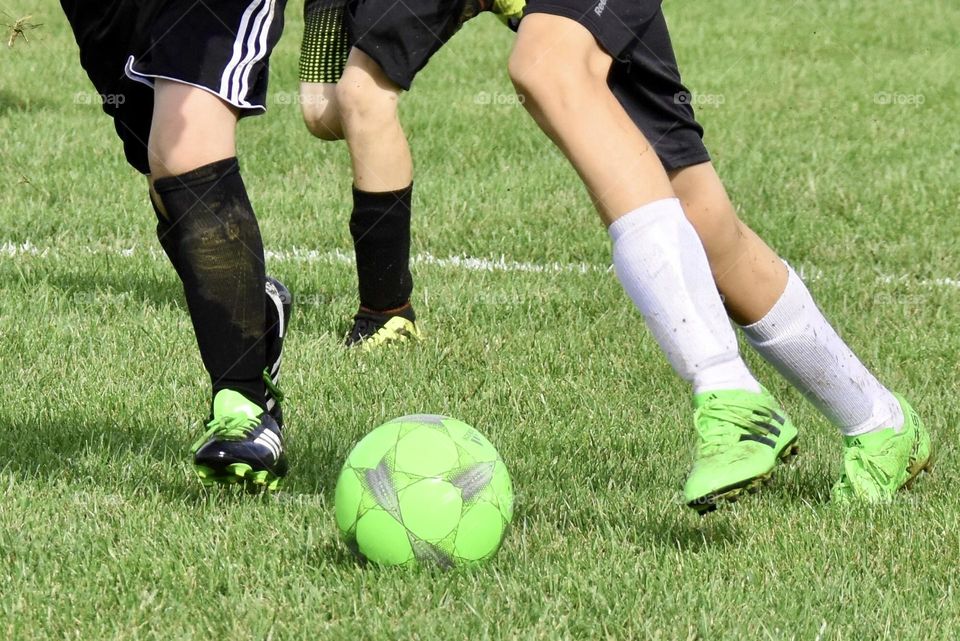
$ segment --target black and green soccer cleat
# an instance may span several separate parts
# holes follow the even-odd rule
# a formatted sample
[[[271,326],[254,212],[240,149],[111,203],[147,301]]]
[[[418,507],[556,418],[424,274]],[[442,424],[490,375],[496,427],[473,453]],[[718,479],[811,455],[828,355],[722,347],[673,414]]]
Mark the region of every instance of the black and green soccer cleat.
[[[207,430],[191,448],[196,473],[205,485],[243,483],[251,490],[262,489],[274,490],[278,488],[288,468],[281,428],[271,414],[239,393],[228,389],[222,389],[215,395],[213,405],[213,417],[207,424]]]
[[[742,492],[754,490],[769,477],[777,463],[797,453],[797,430],[775,399],[765,389],[760,393],[732,390],[699,394],[694,397],[695,423],[699,438],[696,458],[684,487],[684,498],[687,505],[699,513],[711,511],[722,501],[735,501]]]
[[[422,336],[416,324],[413,309],[409,305],[403,309],[393,313],[379,313],[361,308],[354,317],[354,322],[344,341],[347,347],[357,346],[366,351],[385,346],[422,340]]]

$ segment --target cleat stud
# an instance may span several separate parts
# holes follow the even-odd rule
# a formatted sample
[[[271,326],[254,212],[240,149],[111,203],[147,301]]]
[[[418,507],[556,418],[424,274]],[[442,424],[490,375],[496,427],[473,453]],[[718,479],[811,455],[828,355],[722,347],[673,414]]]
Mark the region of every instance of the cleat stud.
[[[243,463],[234,463],[227,467],[228,472],[234,476],[237,481],[242,480],[250,473],[252,472],[252,468],[248,465]]]

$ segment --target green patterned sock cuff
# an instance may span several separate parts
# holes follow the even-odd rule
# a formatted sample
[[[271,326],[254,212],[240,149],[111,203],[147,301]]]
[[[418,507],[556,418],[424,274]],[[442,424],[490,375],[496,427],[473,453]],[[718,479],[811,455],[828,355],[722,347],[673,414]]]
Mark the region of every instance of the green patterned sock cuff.
[[[321,6],[320,2],[308,3],[305,9],[305,27],[299,63],[299,78],[301,82],[312,83],[335,83],[339,81],[345,66],[350,47],[344,20],[345,6]]]

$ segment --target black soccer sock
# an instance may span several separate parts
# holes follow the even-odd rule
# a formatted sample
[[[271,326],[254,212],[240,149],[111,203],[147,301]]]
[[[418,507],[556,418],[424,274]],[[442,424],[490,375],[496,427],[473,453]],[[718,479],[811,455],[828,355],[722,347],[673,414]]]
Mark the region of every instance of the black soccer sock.
[[[157,224],[156,231],[157,237],[165,253],[179,275],[179,262],[177,248],[174,241],[174,237],[170,234],[171,226],[170,222],[154,200],[152,193],[149,198],[157,219]]]
[[[391,310],[405,306],[409,302],[413,287],[413,279],[409,269],[410,253],[410,233],[412,184],[406,188],[398,191],[374,193],[353,189],[354,207],[350,222],[350,229],[354,242],[359,287],[360,305],[368,310],[379,311]]]
[[[262,377],[266,359],[264,338],[265,322],[265,275],[263,246],[256,218],[246,193],[236,158],[229,158],[199,168],[185,174],[156,180],[153,187],[168,214],[168,220],[159,218],[158,235],[182,282],[202,359],[211,377],[214,394],[224,388],[235,390],[262,406],[264,402],[265,388]]]
[[[265,296],[265,352],[268,358],[267,365],[272,366],[278,356],[271,356],[279,351],[278,342],[280,340],[279,329],[281,323],[280,312],[275,304],[269,297]],[[166,216],[157,205],[151,195],[150,201],[157,219],[156,235],[166,255],[179,275],[180,271],[178,255],[174,236],[170,234],[171,226]]]
[[[157,220],[156,234],[164,251],[174,268],[179,272],[179,263],[176,245],[174,241],[174,236],[170,235],[171,226],[165,215],[159,209],[151,196],[151,201]],[[267,349],[269,353],[270,343],[280,323],[280,312],[272,301],[265,297],[265,325],[268,343]]]

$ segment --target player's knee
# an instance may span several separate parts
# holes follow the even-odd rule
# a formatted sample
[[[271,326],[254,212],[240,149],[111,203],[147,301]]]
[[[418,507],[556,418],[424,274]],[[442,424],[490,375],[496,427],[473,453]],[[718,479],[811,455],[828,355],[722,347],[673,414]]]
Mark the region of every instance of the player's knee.
[[[372,77],[362,74],[346,74],[337,85],[335,95],[341,120],[346,134],[361,128],[368,130],[391,124],[397,120],[397,94],[382,87]]]
[[[338,105],[336,98],[336,84],[301,84],[300,98],[301,112],[307,129],[314,136],[323,140],[340,140],[344,137]]]
[[[235,155],[233,151],[218,153],[208,153],[207,148],[201,144],[186,142],[180,145],[176,140],[166,139],[158,139],[154,135],[149,146],[149,163],[152,176],[159,178],[182,175],[215,161]]]
[[[182,175],[220,160],[236,156],[236,150],[232,143],[222,139],[205,139],[198,137],[184,139],[184,141],[167,141],[171,144],[154,143],[152,138],[149,148],[149,165],[152,176],[159,178]]]
[[[603,58],[602,51],[598,57],[593,52],[578,49],[571,51],[550,51],[549,55],[544,55],[545,48],[538,42],[539,38],[535,36],[525,41],[519,41],[511,55],[508,64],[509,75],[518,93],[527,100],[540,104],[551,101],[569,102],[578,98],[590,96],[595,89],[605,89],[609,65]]]
[[[536,46],[522,41],[518,41],[508,60],[508,74],[518,94],[529,96],[540,90],[540,82],[536,70],[539,62],[536,55]]]
[[[340,116],[335,105],[328,104],[324,107],[313,105],[303,105],[302,114],[307,129],[313,136],[322,140],[333,141],[343,139],[343,134]]]

